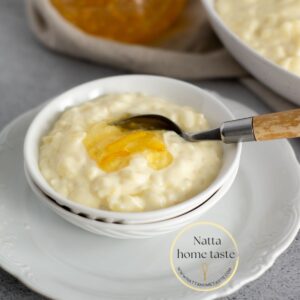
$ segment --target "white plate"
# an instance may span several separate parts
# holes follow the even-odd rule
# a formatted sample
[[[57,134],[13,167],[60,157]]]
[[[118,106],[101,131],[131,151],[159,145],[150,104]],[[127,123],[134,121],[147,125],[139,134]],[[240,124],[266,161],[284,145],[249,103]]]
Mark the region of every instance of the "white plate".
[[[201,217],[200,219],[219,223],[228,229],[236,239],[239,247],[240,261],[238,271],[229,284],[222,288],[213,292],[205,293],[194,292],[183,285],[173,275],[169,262],[169,249],[176,232],[155,238],[143,240],[118,240],[98,236],[84,231],[66,222],[37,200],[27,185],[23,171],[22,144],[27,127],[37,111],[33,110],[21,116],[4,129],[0,136],[0,263],[3,268],[18,278],[25,284],[36,291],[54,299],[90,300],[103,299],[139,299],[213,299],[230,294],[245,284],[257,278],[273,264],[275,260],[289,245],[296,235],[299,228],[300,210],[300,193],[299,189],[300,175],[300,168],[292,149],[286,140],[264,143],[250,143],[245,145],[237,179],[225,197]],[[225,99],[224,101],[238,117],[252,115],[254,111]]]

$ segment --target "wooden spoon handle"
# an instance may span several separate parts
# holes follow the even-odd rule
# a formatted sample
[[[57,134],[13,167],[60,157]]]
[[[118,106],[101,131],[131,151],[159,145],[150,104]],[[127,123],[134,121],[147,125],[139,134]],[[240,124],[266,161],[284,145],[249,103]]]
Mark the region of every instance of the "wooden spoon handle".
[[[261,115],[253,117],[253,130],[256,140],[259,141],[286,138],[291,138],[300,137],[300,109],[291,110],[282,112]]]

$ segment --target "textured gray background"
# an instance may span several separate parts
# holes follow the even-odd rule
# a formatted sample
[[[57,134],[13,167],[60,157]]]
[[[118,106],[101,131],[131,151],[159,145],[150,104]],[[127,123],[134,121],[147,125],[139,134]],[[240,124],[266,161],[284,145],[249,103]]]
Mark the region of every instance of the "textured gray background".
[[[25,16],[23,0],[0,0],[0,129],[8,122],[23,112],[52,97],[76,85],[93,79],[111,75],[120,74],[126,72],[103,66],[99,66],[65,57],[51,52],[41,46],[34,38],[28,29]],[[282,299],[300,299],[300,245],[299,235],[286,252],[277,260],[274,266],[259,279],[247,285],[225,300],[242,299],[271,300]],[[257,98],[244,88],[234,81],[210,81],[196,84],[217,91],[223,95],[241,102],[262,113],[269,110]],[[28,289],[11,276],[0,269],[0,299],[44,299]],[[299,159],[300,145],[298,140],[293,143]]]

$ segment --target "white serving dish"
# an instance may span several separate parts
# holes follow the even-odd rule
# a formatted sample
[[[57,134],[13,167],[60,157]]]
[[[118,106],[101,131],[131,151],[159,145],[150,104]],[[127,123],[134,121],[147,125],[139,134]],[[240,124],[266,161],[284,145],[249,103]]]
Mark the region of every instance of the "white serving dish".
[[[64,219],[76,226],[93,233],[114,238],[125,239],[149,238],[175,231],[186,225],[195,221],[205,212],[224,196],[233,183],[239,168],[237,166],[232,175],[227,182],[206,201],[194,209],[190,211],[170,219],[146,224],[127,224],[111,223],[90,219],[86,217],[78,215],[61,206],[42,192],[33,182],[28,173],[26,166],[24,166],[24,171],[27,182],[34,193],[40,201]]]
[[[30,189],[24,176],[22,146],[27,128],[40,109],[39,106],[15,119],[0,132],[0,238],[1,242],[0,253],[0,266],[30,288],[50,299],[69,300],[126,300],[145,299],[160,300],[164,299],[181,300],[210,300],[225,297],[257,278],[270,268],[281,253],[286,250],[296,236],[300,225],[300,167],[292,148],[286,140],[281,140],[262,143],[245,143],[238,173],[233,185],[225,196],[212,207],[199,217],[199,221],[208,221],[217,223],[225,227],[234,237],[238,245],[240,261],[237,272],[229,283],[221,288],[211,292],[193,292],[175,278],[169,263],[169,250],[177,233],[175,232],[149,239],[140,239],[120,240],[92,234],[67,222],[39,201]],[[224,103],[231,109],[237,117],[245,117],[256,113],[246,107],[223,98]],[[289,296],[297,300],[297,291],[293,290]],[[235,95],[236,99],[241,96],[240,90],[236,88]],[[281,260],[289,263],[289,258],[286,254]],[[199,269],[199,264],[194,264],[195,271]],[[264,280],[254,286],[263,286]],[[280,293],[280,286],[274,292]],[[206,235],[212,236],[213,230]],[[278,277],[277,282],[282,282]]]
[[[299,105],[300,105],[300,77],[284,69],[280,66],[265,58],[244,42],[233,32],[230,29],[222,20],[215,8],[215,0],[201,0],[206,11],[212,26],[216,33],[229,51],[236,59],[243,66],[255,77],[277,93]]]
[[[208,199],[228,181],[239,164],[241,149],[241,144],[233,144],[227,145],[223,144],[223,165],[217,177],[207,189],[190,199],[171,207],[149,212],[135,213],[124,213],[101,210],[87,207],[74,202],[62,196],[52,189],[41,174],[38,165],[39,146],[41,137],[48,131],[57,117],[66,109],[70,107],[90,100],[101,95],[111,93],[139,92],[161,97],[167,100],[180,105],[188,105],[199,111],[203,112],[210,123],[212,127],[218,127],[223,121],[227,121],[233,119],[232,113],[228,110],[224,104],[211,94],[193,85],[181,81],[163,77],[142,75],[124,75],[97,80],[81,85],[72,89],[57,97],[45,106],[37,115],[32,122],[26,134],[24,145],[24,159],[30,175],[35,184],[46,194],[52,198],[61,205],[67,207],[76,214],[82,214],[91,219],[95,219],[107,222],[130,223],[147,223],[172,218],[191,210],[197,207]]]

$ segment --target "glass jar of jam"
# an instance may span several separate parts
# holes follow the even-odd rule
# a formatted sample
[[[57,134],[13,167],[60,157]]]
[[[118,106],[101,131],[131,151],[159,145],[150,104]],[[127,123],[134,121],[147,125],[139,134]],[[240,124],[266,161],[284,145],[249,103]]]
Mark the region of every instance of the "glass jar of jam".
[[[161,36],[167,29],[171,27],[183,10],[187,0],[51,0],[52,4],[65,19],[86,33],[96,36],[128,43],[139,43],[141,44],[150,42]]]

